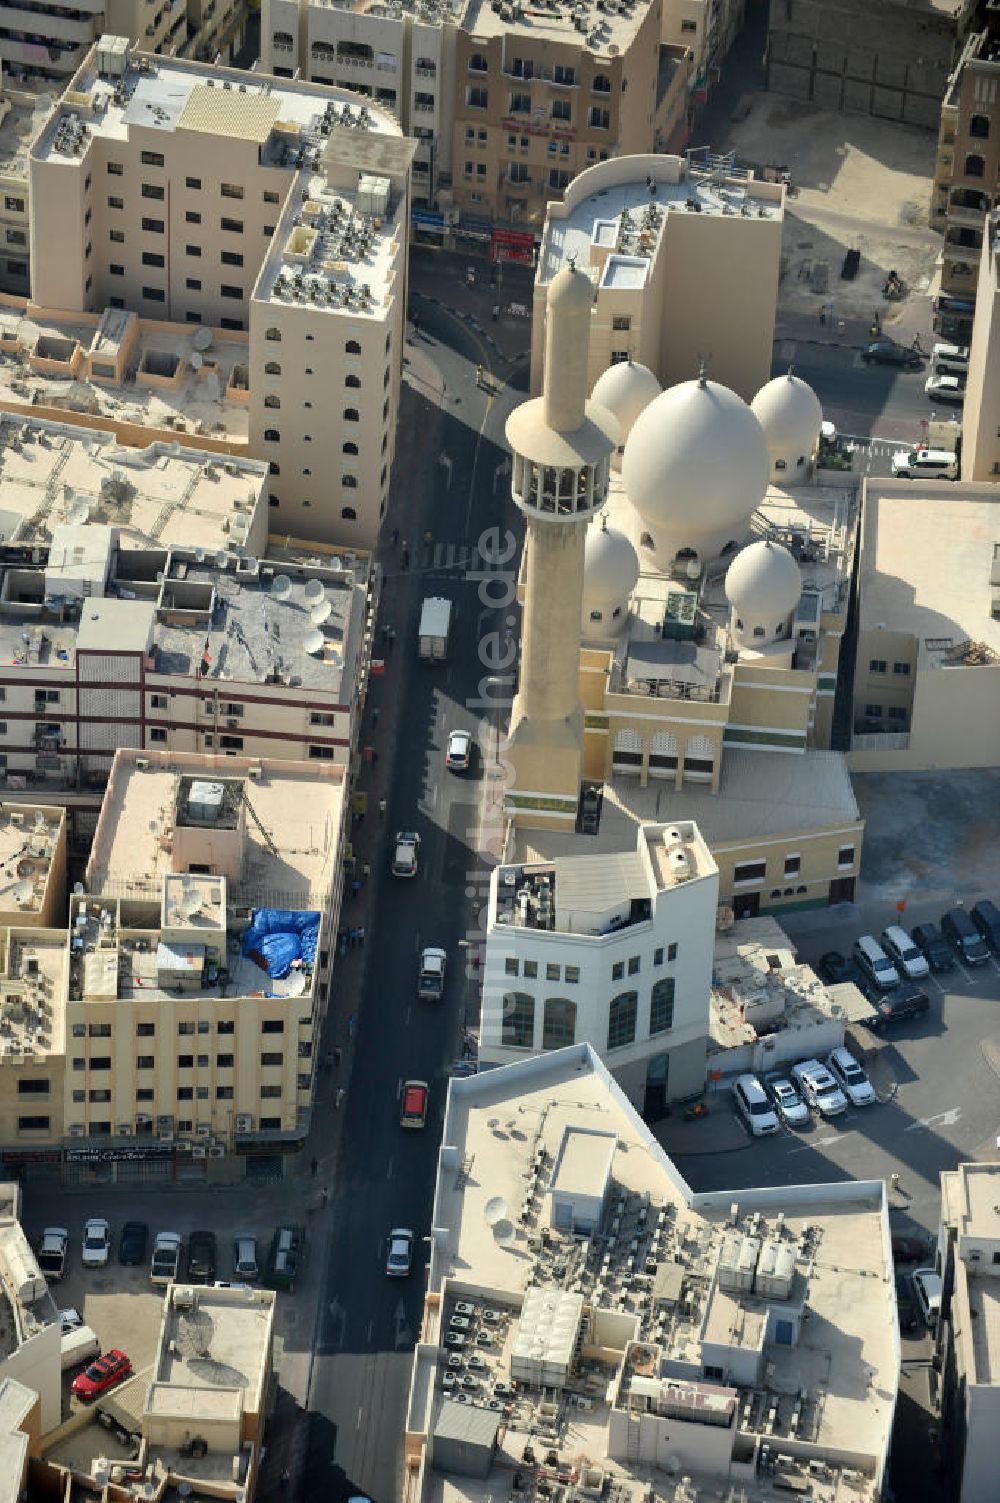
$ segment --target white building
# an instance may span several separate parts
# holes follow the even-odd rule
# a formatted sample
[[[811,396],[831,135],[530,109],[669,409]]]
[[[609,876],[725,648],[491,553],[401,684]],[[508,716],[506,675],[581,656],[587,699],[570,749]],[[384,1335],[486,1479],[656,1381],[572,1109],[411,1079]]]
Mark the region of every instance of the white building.
[[[12,1380],[37,1394],[40,1404],[38,1419],[42,1433],[55,1427],[61,1420],[61,1372],[60,1349],[61,1330],[57,1307],[20,1224],[20,1190],[16,1183],[0,1184],[0,1393],[6,1380]],[[15,1409],[23,1408],[18,1400]]]
[[[718,868],[694,823],[633,825],[605,810],[599,834],[578,839],[572,853],[544,861],[531,850],[535,831],[520,831],[509,861],[497,868],[491,880],[480,1047],[480,1066],[492,1066],[575,1043],[588,1043],[603,1058],[630,1100],[650,1117],[660,1116],[665,1101],[693,1093],[703,1085],[714,932],[718,897]]]
[[[712,1498],[758,1503],[795,1494],[822,1503],[872,1503],[881,1498],[898,1384],[899,1345],[886,1198],[881,1181],[805,1185],[694,1195],[594,1053],[581,1045],[450,1084],[433,1210],[423,1323],[415,1352],[406,1423],[402,1496],[410,1503],[483,1503],[509,1491],[512,1472],[521,1474],[527,1498],[542,1477],[568,1476],[581,1498],[686,1503]]]

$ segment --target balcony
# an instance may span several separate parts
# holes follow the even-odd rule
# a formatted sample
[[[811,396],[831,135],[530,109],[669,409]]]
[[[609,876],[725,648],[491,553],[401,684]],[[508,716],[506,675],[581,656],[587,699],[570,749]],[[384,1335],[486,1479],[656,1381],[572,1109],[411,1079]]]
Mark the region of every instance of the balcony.
[[[985,208],[975,208],[952,201],[947,206],[946,215],[949,222],[959,225],[967,225],[982,229],[986,211]]]

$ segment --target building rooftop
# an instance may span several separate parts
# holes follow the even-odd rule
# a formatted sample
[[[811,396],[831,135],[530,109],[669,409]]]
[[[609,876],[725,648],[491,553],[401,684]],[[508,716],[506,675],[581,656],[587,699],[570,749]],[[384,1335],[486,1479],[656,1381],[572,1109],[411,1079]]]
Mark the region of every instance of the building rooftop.
[[[268,1373],[276,1297],[271,1290],[244,1288],[221,1289],[172,1285],[166,1301],[151,1386],[146,1404],[146,1413],[168,1413],[184,1393],[191,1396],[197,1414],[203,1405],[222,1398],[222,1413],[230,1413],[234,1392],[240,1396],[237,1413],[260,1414],[266,1398],[264,1387]]]
[[[50,880],[54,877],[53,862],[65,837],[65,810],[55,807],[8,803],[0,806],[0,924],[24,922],[28,915],[40,913],[45,906]]]
[[[26,1341],[59,1318],[54,1298],[36,1263],[35,1256],[21,1227],[19,1193],[17,1184],[0,1184],[0,1362],[4,1361]]]
[[[47,1055],[59,1056],[63,1053],[65,1042],[65,1016],[62,1001],[66,994],[68,963],[65,932],[10,928],[0,930],[0,1069],[4,1062],[22,1066],[31,1054],[43,1061]]]
[[[994,614],[1000,596],[997,546],[1000,541],[1000,511],[992,484],[927,483],[919,480],[866,481],[859,600],[859,628],[869,632],[883,625],[892,632],[909,632],[918,640],[917,670],[1000,662],[1000,614]]]
[[[435,1473],[426,1468],[424,1500],[495,1498],[497,1473],[454,1476],[434,1444],[453,1427],[455,1402],[494,1416],[498,1466],[522,1471],[525,1499],[535,1498],[546,1468],[572,1474],[585,1495],[597,1498],[609,1483],[613,1495],[638,1502],[650,1490],[677,1503],[737,1485],[748,1503],[772,1497],[776,1487],[829,1503],[877,1497],[893,1419],[899,1365],[885,1192],[878,1182],[772,1188],[695,1197],[589,1046],[576,1046],[450,1084],[434,1207],[428,1306],[414,1364],[407,1431],[430,1436]],[[681,1458],[675,1468],[661,1462],[668,1446]],[[564,1176],[567,1151],[576,1168]]]
[[[53,107],[52,95],[41,88],[34,91],[22,84],[12,89],[5,74],[0,89],[0,178],[26,179],[30,144]]]
[[[24,1496],[23,1487],[24,1470],[30,1443],[29,1431],[24,1426],[32,1410],[38,1402],[38,1397],[32,1389],[12,1378],[0,1379],[0,1503],[16,1503]]]
[[[675,156],[645,155],[634,157],[636,177],[620,182],[621,164],[609,171],[603,162],[581,174],[567,192],[561,205],[549,205],[538,265],[537,284],[546,285],[572,257],[582,269],[591,268],[601,287],[642,290],[658,250],[665,222],[670,214],[730,214],[754,219],[780,217],[783,212],[782,186],[761,183],[733,168],[728,159],[688,162]]]
[[[598,4],[596,0],[579,0],[565,9],[555,6],[530,8],[518,3],[496,3],[492,0],[468,0],[460,21],[461,28],[476,37],[504,36],[508,38],[508,47],[519,39],[566,43],[581,51],[586,50],[602,57],[614,56],[630,46],[640,28],[648,10],[648,0],[619,0],[613,9],[610,4]],[[551,77],[551,69],[547,73],[538,62],[538,75]]]

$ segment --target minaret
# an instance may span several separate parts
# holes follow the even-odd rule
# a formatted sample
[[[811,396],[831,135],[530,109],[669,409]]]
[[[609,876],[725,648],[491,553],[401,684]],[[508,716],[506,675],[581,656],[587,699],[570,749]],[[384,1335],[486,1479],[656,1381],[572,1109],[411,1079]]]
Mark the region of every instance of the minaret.
[[[572,261],[554,279],[548,291],[543,395],[516,408],[505,425],[513,459],[512,495],[527,522],[525,590],[519,685],[513,708],[507,754],[515,775],[507,794],[507,812],[518,824],[573,829],[579,800],[583,750],[583,714],[578,691],[585,534],[590,521],[606,502],[611,457],[618,439],[618,421],[604,408],[586,399],[593,283]]]

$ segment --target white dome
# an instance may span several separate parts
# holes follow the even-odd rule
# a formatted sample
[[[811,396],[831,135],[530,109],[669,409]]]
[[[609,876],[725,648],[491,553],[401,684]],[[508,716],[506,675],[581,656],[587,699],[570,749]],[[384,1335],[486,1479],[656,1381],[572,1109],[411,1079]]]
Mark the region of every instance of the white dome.
[[[750,405],[763,430],[772,458],[781,458],[794,463],[800,457],[810,458],[818,441],[822,419],[822,407],[813,389],[801,379],[789,373],[773,379],[760,389]]]
[[[583,596],[584,606],[587,611],[605,602],[624,603],[631,595],[639,579],[639,561],[634,546],[623,532],[601,526],[592,526],[586,533]]]
[[[632,427],[642,412],[661,392],[660,384],[654,374],[644,365],[629,360],[611,365],[597,380],[590,397],[618,418],[621,431],[620,443],[624,444]]]
[[[742,549],[730,565],[725,578],[725,592],[738,617],[748,625],[763,622],[775,622],[788,616],[800,598],[802,585],[799,567],[789,551],[780,544],[767,540],[760,540]]]
[[[740,532],[766,493],[770,469],[769,454],[763,432],[751,408],[734,392],[719,383],[696,379],[668,388],[641,413],[627,441],[622,462],[622,479],[629,500],[654,532],[659,528],[670,534],[673,544],[697,547],[699,540]]]

